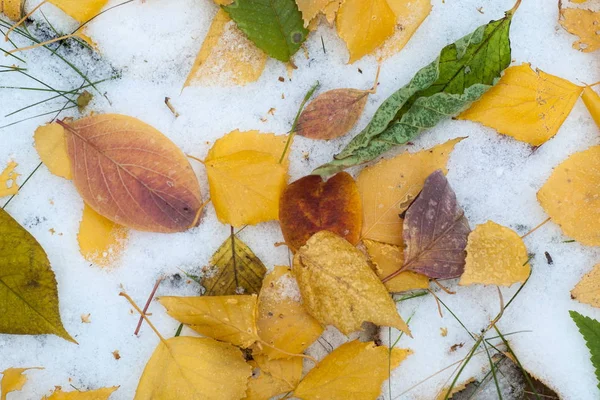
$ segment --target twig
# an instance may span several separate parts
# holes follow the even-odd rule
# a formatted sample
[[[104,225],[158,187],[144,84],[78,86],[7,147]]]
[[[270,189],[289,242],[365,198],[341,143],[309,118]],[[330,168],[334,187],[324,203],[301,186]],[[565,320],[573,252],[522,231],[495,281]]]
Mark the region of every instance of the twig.
[[[170,97],[165,97],[165,99],[164,101],[166,105],[175,117],[176,118],[178,118],[180,115],[173,106],[170,101]]]
[[[164,278],[165,277],[160,277],[156,282],[140,316],[140,318],[137,326],[134,332],[134,335],[138,335],[145,317],[148,309],[151,303],[160,284]]]
[[[525,234],[521,236],[521,239],[523,239],[531,234],[551,220],[551,219],[549,216],[548,218],[538,225]]]
[[[129,295],[124,292],[120,292],[119,296],[125,297],[127,300],[134,308],[146,321],[151,328],[159,338],[162,342],[166,344],[166,340],[164,338],[157,329],[147,317],[144,313],[137,305]]]

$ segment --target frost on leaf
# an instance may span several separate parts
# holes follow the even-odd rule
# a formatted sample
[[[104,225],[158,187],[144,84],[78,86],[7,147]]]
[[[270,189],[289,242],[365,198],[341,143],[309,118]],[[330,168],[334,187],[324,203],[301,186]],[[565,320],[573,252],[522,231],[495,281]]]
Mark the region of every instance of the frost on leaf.
[[[115,223],[97,213],[85,203],[83,213],[77,237],[81,254],[88,261],[102,267],[107,267],[120,258],[122,252],[129,237],[129,230],[125,227]]]
[[[14,170],[18,165],[15,161],[11,161],[0,174],[0,197],[14,195],[18,193],[19,187],[17,183],[17,179],[20,175]]]
[[[585,275],[576,285],[571,292],[572,298],[582,303],[585,303],[600,308],[600,263],[594,266],[591,272]]]

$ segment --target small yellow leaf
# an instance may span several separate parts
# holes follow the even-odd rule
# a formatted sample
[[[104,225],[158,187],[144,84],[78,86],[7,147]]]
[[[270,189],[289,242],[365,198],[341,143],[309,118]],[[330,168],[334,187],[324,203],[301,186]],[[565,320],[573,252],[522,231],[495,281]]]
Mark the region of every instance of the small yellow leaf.
[[[119,258],[124,248],[129,235],[129,230],[125,227],[117,224],[102,216],[96,212],[90,207],[84,203],[83,213],[77,237],[81,254],[88,261],[103,267],[108,267]]]
[[[499,82],[487,92],[467,110],[457,118],[478,122],[495,129],[500,133],[511,136],[518,140],[526,142],[534,146],[539,146],[554,136],[570,112],[581,93],[583,88],[561,78],[547,74],[538,69],[534,71],[528,63],[507,68]]]
[[[412,353],[410,350],[394,348],[390,351],[386,346],[377,346],[372,342],[363,343],[356,340],[344,344],[336,349],[326,357],[303,378],[293,395],[303,400],[374,400],[379,396],[383,382],[389,378],[390,371],[398,367],[405,358]]]
[[[574,35],[579,36],[580,39],[573,43],[573,48],[585,52],[592,52],[600,48],[600,36],[598,33],[598,25],[600,22],[600,12],[595,12],[587,9],[575,8],[560,8],[560,16],[559,21],[565,30]]]
[[[108,1],[109,0],[84,0],[86,1],[78,0],[50,0],[48,1],[79,22],[84,23],[99,14]]]
[[[362,238],[389,244],[402,245],[403,220],[399,217],[408,207],[420,192],[428,176],[436,170],[441,169],[446,172],[445,166],[455,145],[464,138],[457,138],[440,145],[415,153],[406,152],[391,159],[381,161],[370,167],[364,168],[358,176],[357,183],[362,200],[364,217],[363,221]]]
[[[245,399],[248,400],[268,400],[277,395],[293,391],[299,383],[302,373],[303,365],[302,358],[297,357],[287,360],[270,360],[266,357],[261,355],[253,355],[254,361],[249,362],[255,369],[253,375],[248,382],[248,388]]]
[[[72,179],[71,164],[67,152],[67,148],[64,128],[60,125],[56,123],[51,123],[37,128],[34,135],[34,141],[37,152],[45,166],[55,175],[68,179]]]
[[[6,400],[9,393],[21,390],[27,381],[27,376],[23,374],[26,371],[34,369],[44,369],[40,367],[33,367],[31,368],[9,368],[1,372],[2,376],[2,380],[0,382],[0,400]]]
[[[302,14],[302,17],[304,21],[304,26],[308,27],[310,22],[316,17],[318,13],[324,10],[329,4],[332,0],[296,0],[298,8]]]
[[[24,12],[25,0],[0,0],[0,12],[3,12],[7,17],[13,21],[17,21],[21,19],[25,14]]]
[[[254,224],[278,219],[279,205],[279,199],[285,187],[287,178],[287,154],[283,163],[278,163],[283,153],[287,136],[276,136],[272,134],[262,134],[257,131],[240,132],[234,131],[217,140],[209,152],[205,162],[210,188],[211,198],[219,220],[223,223],[238,227],[247,224]]]
[[[14,161],[10,161],[4,170],[0,174],[0,197],[18,194],[19,187],[17,183],[17,179],[20,175],[14,169],[19,165]]]
[[[600,246],[600,197],[597,192],[600,185],[600,146],[594,146],[586,150],[573,154],[565,161],[555,168],[552,174],[537,194],[538,201],[553,221],[558,224],[566,235],[586,245],[593,246]]]
[[[322,11],[328,23],[331,25],[334,23],[339,9],[341,5],[344,0],[332,0],[326,5]]]
[[[588,304],[600,308],[600,263],[594,266],[591,272],[585,275],[574,288],[571,292],[573,298],[582,303]]]
[[[63,392],[59,387],[48,397],[45,396],[42,400],[108,400],[112,393],[116,391],[120,387],[111,387],[88,391],[79,391]]]
[[[375,271],[381,279],[399,270],[404,264],[404,256],[402,247],[369,240],[363,240],[364,244],[371,259],[371,262],[375,264]],[[394,278],[384,283],[389,292],[395,293],[417,289],[425,289],[429,288],[429,278],[423,275],[410,271],[404,271]]]
[[[223,9],[219,9],[215,16],[208,32],[185,83],[184,87],[192,85],[222,86],[227,85],[244,85],[259,79],[265,67],[267,58],[266,54],[255,46],[238,28]],[[221,4],[226,2],[217,2]]]
[[[593,119],[598,127],[600,127],[600,97],[590,86],[586,86],[583,90],[582,95],[582,99],[585,105]]]
[[[479,225],[469,235],[466,249],[467,253],[465,268],[464,272],[459,283],[461,285],[482,284],[487,285],[510,286],[515,283],[525,281],[531,272],[531,268],[528,262],[528,256],[526,247],[521,238],[515,231],[489,220],[484,224]]]
[[[304,304],[310,314],[323,324],[333,325],[346,335],[360,330],[363,322],[371,322],[377,325],[394,327],[410,335],[408,327],[399,315],[395,304],[384,285],[372,270],[363,254],[346,240],[328,231],[321,231],[312,236],[307,242],[294,256],[293,271],[298,283]]]
[[[210,296],[188,297],[162,297],[158,300],[166,309],[170,316],[183,323],[201,334],[217,340],[228,342],[246,348],[253,344],[258,338],[256,323],[256,315],[257,295],[236,295],[234,296]]]
[[[276,266],[273,271],[265,277],[258,299],[258,315],[257,324],[259,337],[269,344],[288,353],[297,354],[302,352],[318,339],[324,328],[307,311],[303,305],[298,286],[288,267]],[[288,358],[290,354],[285,354],[274,349],[264,346],[260,352],[272,358]]]

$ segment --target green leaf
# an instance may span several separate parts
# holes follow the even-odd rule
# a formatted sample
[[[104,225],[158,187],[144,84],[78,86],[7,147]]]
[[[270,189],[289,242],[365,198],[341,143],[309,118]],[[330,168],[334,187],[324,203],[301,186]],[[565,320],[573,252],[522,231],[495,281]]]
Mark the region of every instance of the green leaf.
[[[466,109],[496,83],[502,72],[511,63],[511,53],[509,33],[514,8],[503,18],[479,27],[475,31],[442,49],[440,56],[430,64],[418,71],[411,81],[384,101],[367,127],[348,144],[331,162],[316,169],[312,174],[329,175],[352,166],[372,160],[395,146],[404,144],[413,139],[424,130],[432,127],[441,121],[458,114]]]
[[[295,54],[310,32],[305,28],[301,13],[294,0],[235,0],[233,3],[222,7],[236,23],[239,28],[247,35],[250,40],[271,57],[286,62]]]
[[[596,376],[598,381],[598,388],[600,388],[600,323],[598,321],[582,315],[574,311],[569,311],[571,317],[578,327],[579,330],[586,342],[586,344],[591,354],[591,360],[596,372]]]
[[[34,237],[20,225],[5,211],[0,208],[0,333],[33,335],[44,334],[54,334],[69,341],[76,343],[63,327],[59,312],[59,305],[56,278],[50,267],[50,263],[44,250]]]

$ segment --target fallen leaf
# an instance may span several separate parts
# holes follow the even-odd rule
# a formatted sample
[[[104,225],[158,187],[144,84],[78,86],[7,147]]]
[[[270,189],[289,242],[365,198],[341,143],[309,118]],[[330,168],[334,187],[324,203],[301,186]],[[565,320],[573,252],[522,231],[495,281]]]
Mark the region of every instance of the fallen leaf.
[[[178,232],[188,230],[197,220],[202,203],[198,181],[184,153],[172,142],[156,129],[132,117],[114,114],[104,114],[84,118],[69,124],[62,123],[66,133],[68,153],[73,173],[74,184],[86,203],[98,213],[114,222],[134,229],[158,232]]]
[[[594,307],[600,307],[600,263],[594,266],[591,272],[584,276],[571,291],[572,298],[582,303],[588,304]]]
[[[82,314],[80,318],[81,318],[81,322],[84,323],[88,324],[91,323],[91,314],[89,313],[87,314]]]
[[[579,39],[573,43],[573,48],[583,52],[592,52],[600,48],[600,36],[598,33],[598,25],[600,22],[600,13],[592,11],[588,9],[576,8],[562,8],[559,1],[559,13],[560,11],[559,22],[563,28],[570,33],[579,37]]]
[[[128,229],[109,220],[99,214],[86,204],[84,205],[83,213],[77,237],[81,254],[88,261],[103,267],[107,267],[113,264],[120,256],[128,239],[129,233]]]
[[[295,0],[301,13],[304,21],[304,28],[308,27],[311,21],[331,3],[331,0]]]
[[[5,211],[0,208],[0,333],[29,335],[54,334],[66,340],[76,343],[63,326],[59,312],[59,304],[56,278],[50,267],[50,263],[44,250],[34,237],[21,226]]]
[[[446,173],[446,165],[456,144],[465,138],[457,138],[432,148],[413,153],[405,152],[391,159],[381,161],[374,165],[363,169],[357,179],[357,185],[361,196],[363,208],[363,217],[362,238],[395,245],[403,245],[402,233],[403,227],[403,221],[400,217],[421,191],[428,176],[436,170],[441,169]]]
[[[394,327],[410,335],[408,327],[399,315],[395,304],[385,287],[370,267],[364,255],[347,241],[335,234],[327,231],[321,231],[312,236],[302,248],[295,254],[293,262],[293,272],[296,277],[305,306],[310,314],[324,325],[333,325],[346,335],[360,330],[363,322],[371,322],[377,325]]]
[[[264,346],[259,352],[272,359],[289,358],[289,354],[301,354],[323,333],[323,328],[316,319],[309,314],[303,304],[297,283],[290,270],[285,267],[277,266],[265,278],[261,291],[258,297],[257,314],[258,333],[260,338],[275,348],[283,350],[288,354],[283,353],[275,349]]]
[[[396,368],[407,356],[411,354],[411,350],[394,348],[390,349],[384,346],[377,346],[372,342],[363,343],[356,340],[342,345],[328,355],[304,377],[294,392],[294,396],[304,400],[316,400],[320,399],[337,400],[375,400],[379,396],[383,382],[389,378],[391,370]]]
[[[485,222],[487,223],[476,226],[475,230],[469,234],[466,250],[467,254],[464,272],[461,277],[459,284],[464,285],[478,284],[504,286],[510,286],[518,282],[524,283],[532,271],[528,261],[528,255],[526,247],[521,238],[515,231],[491,221]]]
[[[285,188],[287,176],[287,155],[281,164],[279,161],[284,151],[287,135],[262,134],[257,131],[240,132],[236,130],[217,140],[207,155],[205,162],[210,188],[211,199],[219,220],[223,223],[238,227],[248,224],[255,224],[278,219],[279,205],[280,196]]]
[[[37,128],[34,135],[34,139],[35,147],[42,161],[49,171],[55,175],[68,179],[72,179],[71,163],[67,151],[65,132],[63,127],[57,123],[51,123]]]
[[[371,260],[375,265],[375,273],[382,279],[400,269],[404,265],[403,247],[367,240],[363,240],[364,243]],[[429,278],[424,275],[409,271],[405,271],[392,279],[384,283],[388,291],[395,293],[418,289],[429,289]]]
[[[326,18],[327,22],[331,25],[334,23],[338,12],[341,5],[344,0],[332,0],[326,5],[322,11]]]
[[[99,14],[108,1],[109,0],[84,0],[86,1],[78,0],[48,0],[48,1],[79,22],[84,23]]]
[[[597,193],[600,186],[600,146],[594,146],[586,150],[574,154],[555,168],[550,177],[537,193],[537,199],[551,219],[560,226],[565,235],[569,236],[585,245],[594,246],[600,246],[600,198]]]
[[[10,161],[0,175],[0,197],[18,194],[19,187],[17,183],[17,179],[20,175],[14,169],[19,165],[14,161]]]
[[[598,385],[600,389],[600,322],[591,318],[582,315],[574,311],[569,311],[571,317],[577,326],[586,343],[587,346],[591,354],[591,361],[594,367]]]
[[[166,297],[162,297],[158,300],[165,308],[170,316],[201,334],[208,337],[246,348],[252,345],[258,338],[256,323],[256,313],[257,295],[235,295],[231,296]]]
[[[25,0],[0,0],[0,12],[4,13],[10,20],[14,21],[18,21],[25,15],[24,8],[25,4]]]
[[[243,241],[240,240],[232,231],[231,235],[227,238],[211,258],[210,263],[211,267],[202,277],[200,281],[206,290],[205,295],[211,296],[220,295],[251,294],[257,294],[261,291],[262,282],[267,270],[262,262]]]
[[[9,393],[21,390],[27,381],[27,376],[22,373],[29,370],[35,369],[39,370],[44,368],[38,367],[32,367],[30,368],[9,368],[1,372],[2,376],[2,380],[0,382],[0,400],[6,400]]]
[[[448,393],[449,387],[445,387],[441,390],[435,400],[443,400],[460,398],[464,395],[472,395],[473,389],[478,387],[478,383],[475,378],[472,377],[459,384],[457,384],[451,389],[449,395]],[[455,397],[454,395],[460,395]]]
[[[77,97],[76,102],[79,112],[82,113],[89,104],[93,98],[92,94],[86,90],[85,90]],[[91,41],[91,39],[85,35],[81,34],[80,35],[80,36],[85,42],[89,44],[88,41],[92,42]]]
[[[275,396],[289,392],[294,390],[300,381],[303,367],[302,358],[297,357],[287,360],[270,360],[264,356],[258,355],[255,360],[249,362],[255,369],[253,375],[248,382],[248,388],[245,399],[248,400],[268,400]]]
[[[336,233],[354,245],[359,242],[362,222],[362,208],[359,192],[355,181],[349,174],[341,172],[324,182],[320,176],[310,175],[302,178],[292,183],[284,190],[280,201],[279,218],[282,231],[287,245],[294,251],[303,246],[312,235],[320,231],[325,230]]]
[[[583,88],[561,78],[547,74],[537,68],[534,72],[529,63],[507,68],[499,82],[457,118],[478,122],[495,129],[500,133],[511,136],[518,140],[526,142],[534,146],[539,146],[554,136],[570,112],[581,93]]]
[[[121,358],[120,352],[117,350],[116,350],[111,353],[112,354],[114,359],[116,360],[120,360]]]
[[[63,392],[59,387],[48,397],[44,396],[42,400],[108,400],[112,393],[116,391],[120,387],[116,386],[117,387],[111,387],[88,391],[81,391]]]
[[[251,375],[252,367],[246,363],[241,351],[230,344],[216,341],[209,338],[181,337],[175,337],[160,342],[147,364],[144,370],[138,386],[134,400],[167,400],[200,399],[223,400],[239,399],[244,398],[248,379]]]
[[[598,127],[600,127],[600,96],[589,86],[584,86],[582,93],[582,99],[585,105],[593,119]]]
[[[259,79],[266,65],[267,55],[259,49],[242,33],[224,10],[220,9],[215,16],[192,68],[186,80],[184,87],[192,85],[222,86],[231,85],[245,85]]]

